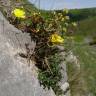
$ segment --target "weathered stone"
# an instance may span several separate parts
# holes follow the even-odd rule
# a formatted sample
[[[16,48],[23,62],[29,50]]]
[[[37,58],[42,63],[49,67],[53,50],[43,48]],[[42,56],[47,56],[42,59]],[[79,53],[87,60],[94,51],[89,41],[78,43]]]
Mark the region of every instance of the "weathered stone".
[[[65,94],[60,96],[70,96],[70,91],[69,87],[68,78],[66,67],[66,63],[64,59],[65,57],[66,59],[65,55],[66,57],[66,52],[64,51],[64,47],[62,46],[56,46],[58,47],[60,51],[63,51],[60,53],[62,61],[60,65],[61,69],[62,78],[59,83],[60,88],[61,88],[64,93]]]
[[[3,16],[0,12],[0,96],[55,96],[55,95],[52,89],[51,90],[45,89],[44,90],[42,86],[40,86],[37,76],[37,70],[34,64],[34,62],[32,62],[30,67],[28,67],[28,64],[26,59],[22,58],[18,55],[18,53],[23,52],[25,52],[25,43],[26,43],[30,42],[30,44],[33,46],[31,47],[35,47],[35,45],[33,41],[32,43],[30,39],[30,37],[27,33],[23,33],[10,24],[9,23]]]

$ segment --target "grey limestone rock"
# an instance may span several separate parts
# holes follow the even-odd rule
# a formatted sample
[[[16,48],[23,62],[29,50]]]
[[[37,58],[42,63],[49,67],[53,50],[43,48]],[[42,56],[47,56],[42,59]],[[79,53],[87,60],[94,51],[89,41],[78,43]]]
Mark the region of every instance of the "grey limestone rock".
[[[32,46],[32,47],[36,47],[35,46],[34,42],[31,42],[30,37],[28,34],[24,33],[23,33],[10,24],[9,23],[3,16],[1,12],[0,14],[0,96],[55,96],[55,95],[52,89],[48,90],[47,88],[45,89],[44,90],[42,86],[40,86],[37,76],[37,69],[34,64],[34,62],[31,62],[31,66],[29,67],[26,59],[22,58],[17,54],[20,52],[25,52],[25,43],[26,43],[30,42]]]

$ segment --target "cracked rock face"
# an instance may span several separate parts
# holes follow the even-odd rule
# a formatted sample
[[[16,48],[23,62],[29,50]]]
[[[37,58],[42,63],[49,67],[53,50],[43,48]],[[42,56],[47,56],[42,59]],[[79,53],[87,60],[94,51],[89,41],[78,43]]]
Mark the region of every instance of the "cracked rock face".
[[[43,89],[42,85],[41,87],[37,78],[37,70],[33,62],[29,68],[28,65],[28,64],[26,59],[22,58],[17,54],[20,52],[25,52],[25,43],[26,43],[30,42],[33,48],[35,46],[34,42],[31,42],[30,40],[30,36],[27,34],[22,32],[15,28],[13,27],[15,26],[10,25],[8,21],[3,17],[2,13],[0,13],[0,96],[55,96],[55,95],[52,89],[48,90],[49,89]]]

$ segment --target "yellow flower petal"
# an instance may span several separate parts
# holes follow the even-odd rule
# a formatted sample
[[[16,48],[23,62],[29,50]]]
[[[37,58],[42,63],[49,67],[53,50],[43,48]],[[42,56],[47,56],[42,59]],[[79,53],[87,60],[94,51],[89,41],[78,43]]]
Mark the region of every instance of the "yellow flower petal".
[[[21,18],[25,18],[26,16],[25,17],[25,12],[22,10],[18,8],[17,8],[11,12],[16,16],[14,17]]]
[[[64,42],[64,39],[62,37],[57,34],[52,34],[50,38],[50,40],[53,44],[56,43],[56,44],[59,43],[59,44]]]

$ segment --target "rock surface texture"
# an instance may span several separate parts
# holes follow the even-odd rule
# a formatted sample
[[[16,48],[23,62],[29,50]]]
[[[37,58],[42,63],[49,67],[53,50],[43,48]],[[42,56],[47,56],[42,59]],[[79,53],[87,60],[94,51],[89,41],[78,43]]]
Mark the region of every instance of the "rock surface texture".
[[[31,43],[32,47],[36,46],[35,45],[34,42],[31,42],[30,41],[30,36],[27,35],[29,34],[23,33],[17,29],[13,26],[9,24],[9,23],[3,16],[1,12],[0,13],[0,96],[55,96],[53,90],[43,89],[42,85],[41,87],[37,78],[37,70],[33,62],[30,67],[28,67],[28,63],[26,59],[22,58],[17,54],[21,52],[23,52],[24,54],[25,44],[26,43],[30,42]]]

